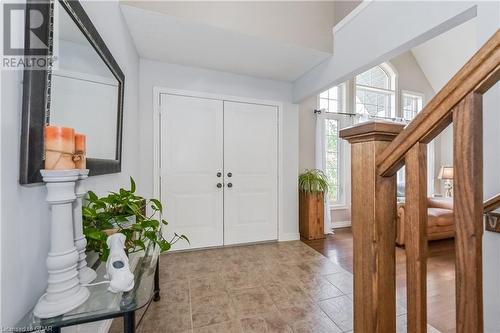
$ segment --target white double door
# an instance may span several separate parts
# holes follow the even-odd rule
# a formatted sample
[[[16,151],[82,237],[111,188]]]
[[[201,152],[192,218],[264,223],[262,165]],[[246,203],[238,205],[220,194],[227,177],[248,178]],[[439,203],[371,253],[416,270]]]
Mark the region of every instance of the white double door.
[[[276,106],[263,105],[177,95],[161,94],[161,199],[164,206],[164,216],[169,223],[165,229],[166,237],[172,236],[173,232],[186,235],[190,241],[190,246],[184,242],[177,243],[174,249],[196,248],[272,240],[277,239],[278,221],[278,170],[278,111]]]

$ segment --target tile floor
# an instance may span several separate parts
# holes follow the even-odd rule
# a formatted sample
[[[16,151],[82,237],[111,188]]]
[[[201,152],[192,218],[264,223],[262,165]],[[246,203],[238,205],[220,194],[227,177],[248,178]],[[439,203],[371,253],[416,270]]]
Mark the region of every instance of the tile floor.
[[[160,262],[161,300],[157,302],[152,302],[138,329],[138,333],[167,332],[219,333],[231,332],[298,332],[325,333],[348,332],[353,329],[352,308],[352,274],[342,268],[300,241],[293,241],[178,253],[163,255]],[[398,306],[397,313],[398,332],[406,332],[405,308]],[[115,319],[110,332],[120,332],[122,323]],[[438,332],[430,326],[428,332]]]

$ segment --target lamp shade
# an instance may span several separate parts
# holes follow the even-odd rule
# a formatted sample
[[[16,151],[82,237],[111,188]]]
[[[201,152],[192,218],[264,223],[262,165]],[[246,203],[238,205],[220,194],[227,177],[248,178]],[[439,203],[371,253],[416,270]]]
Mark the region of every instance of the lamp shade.
[[[449,179],[449,180],[453,179],[453,167],[447,166],[442,166],[439,173],[438,178],[438,179],[442,179],[446,180]]]

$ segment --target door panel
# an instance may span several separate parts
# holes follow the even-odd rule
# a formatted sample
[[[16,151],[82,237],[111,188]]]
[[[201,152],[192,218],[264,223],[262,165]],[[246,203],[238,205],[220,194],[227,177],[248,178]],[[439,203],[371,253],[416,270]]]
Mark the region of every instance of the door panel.
[[[161,196],[164,209],[164,216],[169,223],[164,232],[166,237],[171,237],[173,233],[184,234],[189,238],[191,245],[183,241],[179,241],[173,249],[182,249],[223,245],[223,188],[217,188],[217,182],[223,183],[223,178],[217,178],[217,172],[223,172],[223,101],[183,96],[162,94],[161,101],[162,110],[161,124]]]
[[[277,222],[278,218],[277,209],[277,141],[277,107],[224,101],[224,173],[225,179],[224,202],[224,245],[277,239]],[[230,178],[227,173],[233,174]]]

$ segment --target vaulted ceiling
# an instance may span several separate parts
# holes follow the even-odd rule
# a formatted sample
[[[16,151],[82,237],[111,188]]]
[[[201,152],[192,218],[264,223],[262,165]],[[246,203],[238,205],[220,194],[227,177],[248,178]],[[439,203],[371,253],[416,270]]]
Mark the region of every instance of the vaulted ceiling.
[[[121,8],[139,53],[141,57],[155,60],[286,81],[293,81],[310,69],[332,55],[333,49],[333,36],[332,31],[336,18],[334,14],[336,3],[332,1],[229,1],[211,2],[198,1],[191,2],[161,1],[121,1]]]

